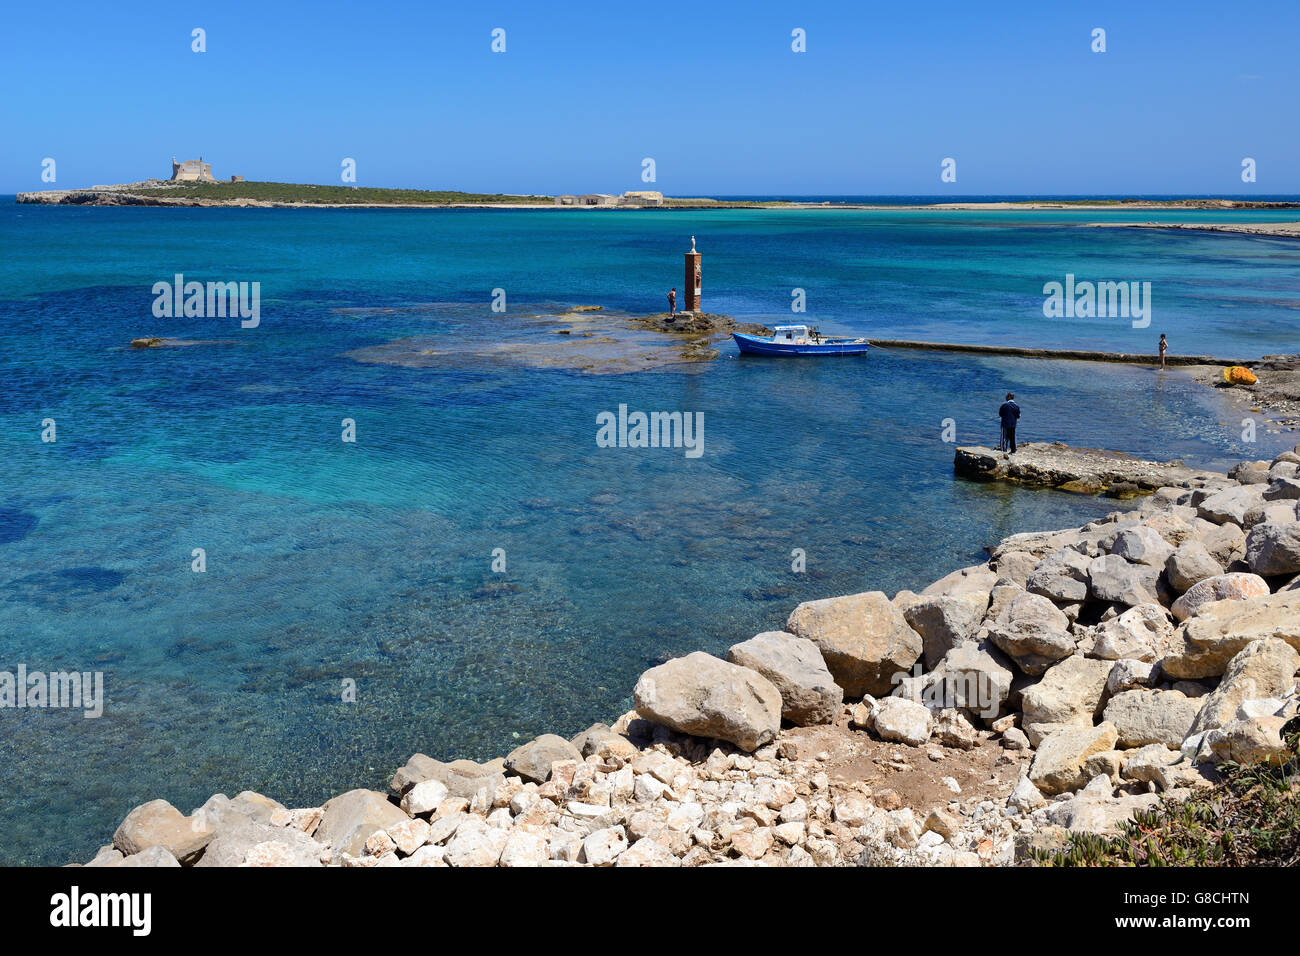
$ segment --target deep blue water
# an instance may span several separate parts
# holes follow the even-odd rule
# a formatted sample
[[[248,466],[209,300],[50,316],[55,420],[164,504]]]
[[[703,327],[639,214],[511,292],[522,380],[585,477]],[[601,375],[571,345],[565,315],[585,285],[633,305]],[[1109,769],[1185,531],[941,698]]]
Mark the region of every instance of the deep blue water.
[[[523,315],[567,303],[658,312],[693,233],[704,256],[705,307],[757,322],[790,318],[791,288],[803,288],[815,323],[879,336],[1139,351],[1165,330],[1175,350],[1250,355],[1297,349],[1300,244],[1249,237],[1076,228],[1109,216],[1144,222],[1157,214],[1012,213],[83,209],[0,206],[0,669],[103,670],[108,704],[97,721],[66,712],[0,710],[0,864],[88,858],[132,806],[161,795],[187,811],[215,791],[262,790],[291,805],[313,805],[348,786],[379,786],[411,752],[490,759],[540,731],[571,733],[626,710],[637,673],[668,656],[727,645],[781,624],[797,601],[866,589],[918,588],[1013,531],[1075,524],[1112,509],[1109,501],[956,483],[942,422],[955,418],[959,442],[992,440],[1002,393],[1015,390],[1024,410],[1021,440],[1056,439],[1214,465],[1295,443],[1265,429],[1255,447],[1241,445],[1239,417],[1177,372],[879,351],[859,361],[742,362],[728,345],[716,362],[612,377],[458,355],[457,344],[520,332]],[[1153,281],[1155,322],[1142,331],[1123,320],[1044,320],[1041,285],[1064,276]],[[151,286],[180,272],[190,279],[261,281],[261,327],[245,331],[234,319],[155,319]],[[705,413],[705,454],[596,447],[596,414],[619,407]],[[354,351],[411,336],[425,337],[447,361],[417,368],[355,360]],[[125,347],[145,333],[209,343],[147,352]],[[509,311],[490,312],[491,289],[507,289]],[[340,442],[342,418],[357,422],[357,442]],[[344,679],[357,681],[357,703],[339,701]],[[794,548],[807,552],[807,573],[791,573]],[[40,441],[44,419],[56,420],[57,443]],[[207,571],[191,571],[192,549],[206,550]],[[506,573],[490,570],[494,549],[505,549]]]

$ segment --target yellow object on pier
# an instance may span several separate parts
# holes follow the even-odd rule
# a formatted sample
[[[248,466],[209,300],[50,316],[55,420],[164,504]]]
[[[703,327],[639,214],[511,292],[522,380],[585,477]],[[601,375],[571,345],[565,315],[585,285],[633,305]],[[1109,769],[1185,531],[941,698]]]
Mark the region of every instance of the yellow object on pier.
[[[1225,369],[1223,375],[1225,382],[1231,385],[1253,385],[1258,381],[1257,376],[1249,369],[1243,366],[1234,366]]]

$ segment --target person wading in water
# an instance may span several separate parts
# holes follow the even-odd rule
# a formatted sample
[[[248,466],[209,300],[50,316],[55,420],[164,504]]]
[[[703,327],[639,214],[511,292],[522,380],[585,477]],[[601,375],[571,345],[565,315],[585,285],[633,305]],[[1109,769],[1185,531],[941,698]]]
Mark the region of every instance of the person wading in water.
[[[1016,429],[1020,413],[1020,408],[1014,400],[1014,394],[1009,392],[1006,396],[1006,400],[999,410],[999,416],[1001,423],[1001,440],[998,449],[1013,454],[1017,452],[1016,437]]]
[[[1168,348],[1168,344],[1166,339],[1166,335],[1163,332],[1160,337],[1159,344],[1160,367],[1163,371],[1166,366],[1166,355]]]

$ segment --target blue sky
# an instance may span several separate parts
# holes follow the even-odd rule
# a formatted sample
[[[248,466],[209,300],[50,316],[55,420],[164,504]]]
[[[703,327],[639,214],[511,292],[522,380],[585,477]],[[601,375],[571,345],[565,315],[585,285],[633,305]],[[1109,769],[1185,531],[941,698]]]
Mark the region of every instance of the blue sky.
[[[169,158],[205,157],[219,177],[337,184],[343,157],[356,158],[359,185],[548,193],[658,188],[671,195],[794,194],[1300,193],[1299,57],[1300,3],[1169,2],[679,3],[106,3],[10,4],[0,40],[0,193],[41,188],[41,160],[55,158],[58,188],[170,176]],[[957,182],[940,182],[940,162],[950,156],[957,162]],[[1257,160],[1258,182],[1241,183],[1242,158]],[[642,158],[656,160],[657,183],[641,183]],[[207,53],[190,51],[194,27],[206,29]],[[506,53],[491,52],[491,30],[506,29]],[[806,30],[807,53],[791,52],[792,29]],[[1106,29],[1107,52],[1090,51],[1094,27]]]

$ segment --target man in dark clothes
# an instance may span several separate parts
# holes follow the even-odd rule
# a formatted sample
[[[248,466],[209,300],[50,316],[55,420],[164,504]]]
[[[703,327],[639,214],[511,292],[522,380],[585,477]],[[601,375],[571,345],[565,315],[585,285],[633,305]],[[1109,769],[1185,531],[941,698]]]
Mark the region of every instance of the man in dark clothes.
[[[1015,433],[1020,412],[1020,407],[1014,402],[1014,393],[1007,393],[1005,403],[999,408],[999,417],[1001,421],[1002,433],[1002,449],[1008,449],[1012,455],[1017,450]]]
[[[676,292],[675,287],[667,294],[670,310],[670,315],[675,315],[676,309]]]

